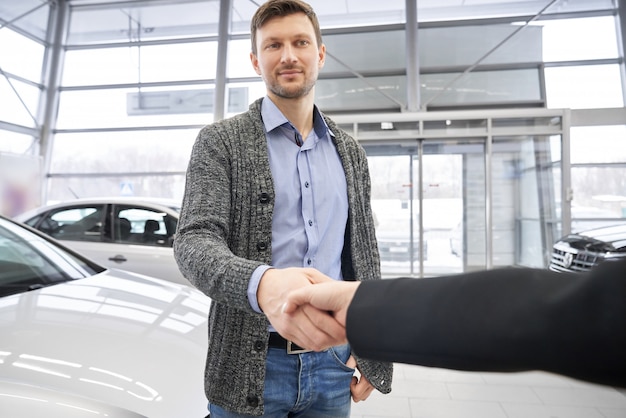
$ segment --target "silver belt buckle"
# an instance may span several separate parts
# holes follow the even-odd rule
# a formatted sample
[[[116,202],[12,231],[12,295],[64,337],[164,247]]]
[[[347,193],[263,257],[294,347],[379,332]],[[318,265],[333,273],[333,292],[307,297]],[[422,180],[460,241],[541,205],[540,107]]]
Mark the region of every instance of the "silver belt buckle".
[[[298,354],[307,353],[312,351],[314,350],[300,349],[292,349],[292,342],[288,340],[287,343],[287,354]]]

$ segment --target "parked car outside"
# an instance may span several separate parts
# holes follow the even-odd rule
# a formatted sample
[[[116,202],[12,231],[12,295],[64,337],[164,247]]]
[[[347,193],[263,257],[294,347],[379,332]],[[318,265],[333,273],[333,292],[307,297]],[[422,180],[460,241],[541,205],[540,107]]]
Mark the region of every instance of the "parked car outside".
[[[130,197],[103,197],[73,200],[40,207],[19,215],[14,218],[49,235],[89,258],[108,268],[118,268],[179,283],[190,284],[181,274],[173,255],[172,247],[180,212],[180,202],[173,200]]]
[[[454,255],[458,257],[463,257],[463,226],[464,222],[460,221],[450,232],[449,242],[450,246],[450,252]]]
[[[593,229],[570,234],[560,239],[554,244],[549,267],[551,270],[561,272],[580,272],[587,271],[602,262],[626,258],[626,224],[620,224],[611,226]]]
[[[210,301],[205,295],[192,287],[119,270],[109,270],[69,249],[57,241],[28,227],[0,216],[0,346],[0,416],[15,418],[29,418],[43,416],[57,418],[78,418],[99,416],[167,418],[176,417],[207,417],[207,402],[204,392],[204,362],[207,346],[207,318]]]
[[[387,231],[377,232],[377,239],[381,262],[414,262],[416,263],[420,261],[420,251],[418,238],[416,235],[412,242],[407,232],[401,233],[395,233]],[[424,240],[423,260],[427,261],[427,242]]]
[[[375,215],[376,230],[376,234],[381,263],[396,262],[411,262],[418,263],[422,254],[423,260],[427,260],[428,248],[428,243],[424,239],[424,249],[420,252],[419,238],[417,231],[418,229],[415,220],[413,237],[411,237],[410,230],[410,219],[390,216],[387,213]]]

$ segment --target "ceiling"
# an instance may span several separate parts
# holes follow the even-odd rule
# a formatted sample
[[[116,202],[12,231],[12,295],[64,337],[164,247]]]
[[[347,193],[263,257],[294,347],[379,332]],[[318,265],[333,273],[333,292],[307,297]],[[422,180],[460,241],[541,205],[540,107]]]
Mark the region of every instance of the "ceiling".
[[[142,27],[144,39],[157,38],[156,34],[187,36],[217,34],[220,0],[65,0],[72,10],[71,31],[77,39],[87,39],[91,42],[105,41],[116,34],[127,39],[130,26]],[[545,15],[556,14],[614,10],[616,0],[417,0],[417,14],[419,23],[507,17],[524,17],[533,16],[544,10]],[[404,23],[406,0],[309,0],[310,4],[315,8],[323,29],[346,27]],[[0,0],[0,27],[8,26],[42,40],[45,36],[48,14],[47,0]],[[231,33],[247,33],[251,16],[263,0],[232,0]]]

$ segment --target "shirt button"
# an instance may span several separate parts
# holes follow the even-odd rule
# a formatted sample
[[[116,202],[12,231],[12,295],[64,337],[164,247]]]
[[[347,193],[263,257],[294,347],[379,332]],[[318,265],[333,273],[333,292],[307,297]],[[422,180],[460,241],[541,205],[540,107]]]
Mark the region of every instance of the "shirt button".
[[[311,220],[308,221],[309,226],[313,226],[313,221]]]
[[[307,264],[310,265],[311,265],[312,261],[311,259],[307,259]]]
[[[304,183],[305,187],[305,188],[309,188],[310,185],[308,181]]]

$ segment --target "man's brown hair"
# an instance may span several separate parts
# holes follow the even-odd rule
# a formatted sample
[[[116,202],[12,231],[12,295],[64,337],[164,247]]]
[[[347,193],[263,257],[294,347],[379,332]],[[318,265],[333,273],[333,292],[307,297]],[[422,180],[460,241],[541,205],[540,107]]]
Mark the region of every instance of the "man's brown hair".
[[[252,53],[256,55],[257,51],[256,40],[257,40],[256,31],[264,25],[269,20],[276,17],[282,17],[298,13],[304,13],[312,23],[315,33],[318,48],[322,43],[322,38],[321,31],[318,19],[312,7],[304,1],[298,0],[269,0],[259,7],[255,13],[251,21],[251,39]]]

